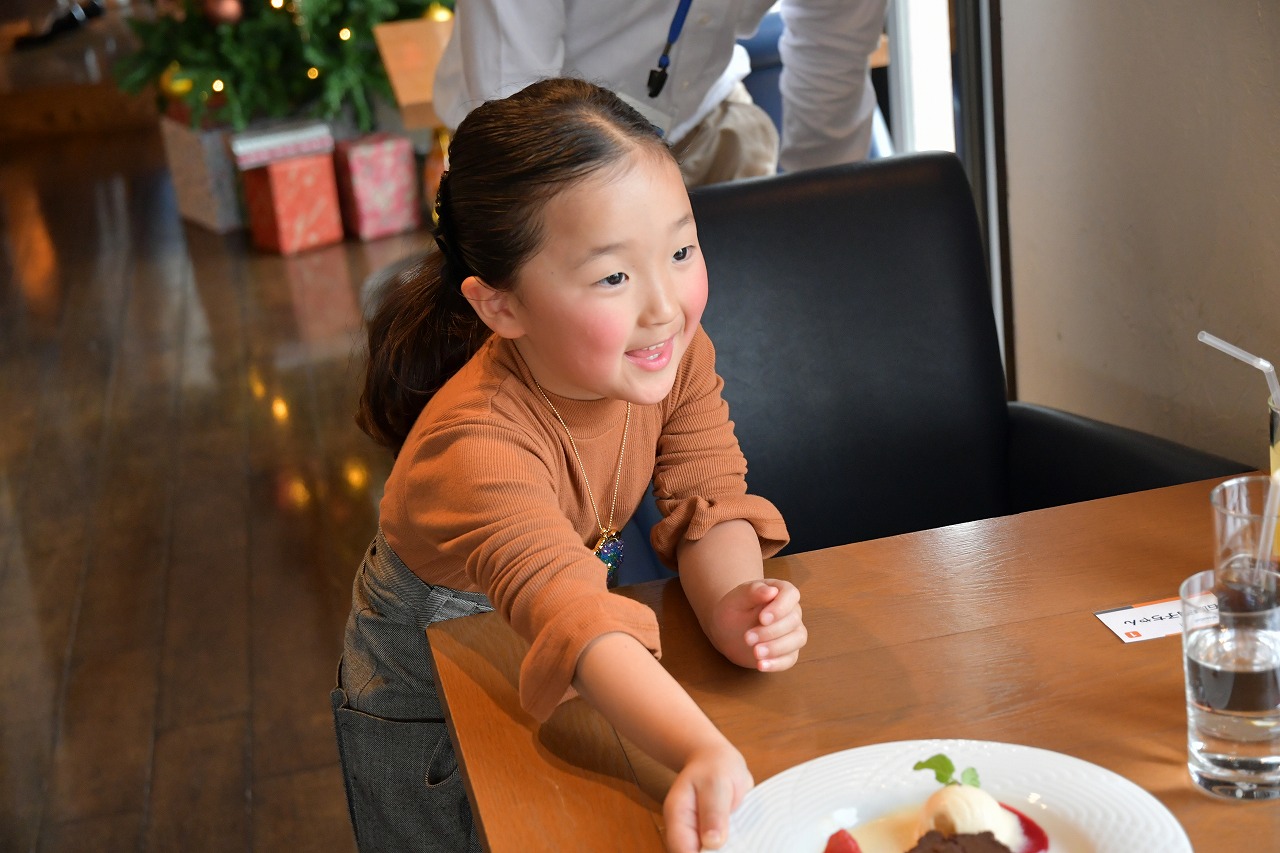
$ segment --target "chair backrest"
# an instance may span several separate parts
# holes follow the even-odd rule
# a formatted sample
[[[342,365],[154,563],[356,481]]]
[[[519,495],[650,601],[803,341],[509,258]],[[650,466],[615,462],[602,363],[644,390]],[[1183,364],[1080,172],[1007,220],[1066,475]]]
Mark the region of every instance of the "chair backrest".
[[[906,156],[703,188],[693,194],[694,211],[710,277],[710,299],[703,323],[717,348],[717,365],[748,465],[748,486],[780,507],[793,536],[788,551],[801,551],[1003,514],[1009,511],[1006,390],[982,244],[969,186],[958,160],[948,153]]]

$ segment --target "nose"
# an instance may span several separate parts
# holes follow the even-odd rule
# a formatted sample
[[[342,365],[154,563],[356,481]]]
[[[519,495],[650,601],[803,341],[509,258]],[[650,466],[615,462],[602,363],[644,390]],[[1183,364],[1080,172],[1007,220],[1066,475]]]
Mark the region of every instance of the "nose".
[[[663,270],[655,273],[650,279],[650,286],[645,289],[645,301],[640,321],[645,325],[656,327],[668,325],[675,320],[680,311],[678,293],[678,283],[675,276],[669,271]]]

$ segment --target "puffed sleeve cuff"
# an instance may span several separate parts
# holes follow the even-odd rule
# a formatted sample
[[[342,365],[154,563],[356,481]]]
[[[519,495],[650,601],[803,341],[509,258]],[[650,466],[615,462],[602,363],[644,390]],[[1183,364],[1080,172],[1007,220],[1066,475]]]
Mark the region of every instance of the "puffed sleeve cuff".
[[[683,541],[698,541],[714,526],[725,521],[740,519],[750,523],[760,541],[762,556],[766,558],[775,554],[789,542],[789,535],[781,515],[771,502],[760,496],[744,494],[709,500],[699,496],[669,503],[659,500],[659,506],[666,516],[651,530],[651,542],[656,552],[668,566],[675,566],[678,545]]]
[[[564,608],[539,631],[521,666],[519,678],[519,694],[522,707],[539,722],[545,721],[560,703],[572,695],[571,685],[580,655],[592,640],[607,633],[620,632],[632,636],[658,658],[661,653],[656,615],[649,607],[630,599],[610,593],[590,597]]]

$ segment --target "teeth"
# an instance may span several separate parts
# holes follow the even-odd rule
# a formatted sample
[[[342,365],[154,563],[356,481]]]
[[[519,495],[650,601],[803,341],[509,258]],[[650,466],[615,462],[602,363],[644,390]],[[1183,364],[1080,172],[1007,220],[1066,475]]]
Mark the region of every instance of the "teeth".
[[[667,342],[667,340],[659,343],[630,351],[633,354],[647,354],[643,356],[644,360],[652,361],[661,356]]]

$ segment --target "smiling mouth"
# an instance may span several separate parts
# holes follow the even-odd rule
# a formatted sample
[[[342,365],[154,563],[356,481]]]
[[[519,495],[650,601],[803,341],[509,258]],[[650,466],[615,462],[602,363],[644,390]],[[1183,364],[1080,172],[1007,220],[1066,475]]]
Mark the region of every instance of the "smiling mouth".
[[[628,355],[641,360],[648,361],[653,361],[662,356],[671,339],[646,347],[634,350],[628,352]]]

